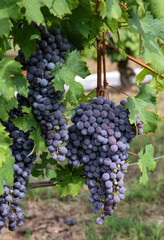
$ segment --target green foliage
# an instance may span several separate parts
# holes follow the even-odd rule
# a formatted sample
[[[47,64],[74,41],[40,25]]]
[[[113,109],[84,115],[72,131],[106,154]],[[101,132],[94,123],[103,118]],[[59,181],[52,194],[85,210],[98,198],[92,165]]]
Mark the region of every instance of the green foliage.
[[[23,111],[25,113],[23,117],[20,117],[12,120],[16,127],[17,127],[21,130],[25,131],[25,132],[30,130],[34,128],[34,129],[30,134],[30,136],[34,141],[35,146],[34,147],[33,152],[37,152],[41,149],[43,151],[44,151],[46,147],[45,144],[45,140],[41,135],[41,129],[40,125],[36,120],[32,112],[32,109],[29,109],[25,107]]]
[[[37,177],[42,176],[44,179],[45,175],[52,183],[57,183],[56,188],[55,188],[60,197],[64,197],[68,195],[68,194],[72,194],[73,197],[77,195],[83,187],[83,185],[85,182],[85,178],[83,177],[84,173],[83,171],[83,167],[74,168],[72,165],[67,164],[62,166],[55,160],[51,158],[47,152],[43,152],[40,157],[41,163],[35,163],[35,167],[32,171],[32,176]],[[53,166],[54,169],[50,168]]]
[[[1,61],[0,62],[0,94],[6,101],[7,102],[11,100],[15,95],[14,94],[15,91],[17,91],[24,96],[27,97],[28,93],[28,85],[29,85],[26,78],[24,78],[21,72],[20,68],[20,64],[11,59],[7,58],[5,58]]]
[[[149,4],[149,7],[148,7],[150,10],[154,18],[160,18],[158,19],[163,18],[164,18],[164,0],[148,0]]]
[[[41,10],[42,7],[45,6],[49,9],[50,13],[54,16],[56,16],[60,18],[64,16],[66,14],[71,14],[72,9],[76,8],[78,4],[78,1],[76,0],[62,0],[64,1],[56,0],[51,0],[47,1],[41,0],[37,1],[33,0],[23,0],[19,5],[20,7],[25,9],[25,16],[28,21],[29,25],[33,21],[37,23],[39,25],[40,23],[44,23],[44,18],[43,14]]]
[[[3,186],[3,180],[5,180],[7,184],[8,184],[11,186],[13,182],[13,172],[14,172],[12,167],[14,163],[14,159],[11,156],[10,150],[9,146],[13,143],[12,142],[8,135],[9,135],[5,130],[5,128],[0,124],[0,140],[1,144],[0,151],[0,195],[3,194],[4,191]]]
[[[137,75],[136,79],[136,83],[139,84],[145,79],[146,75],[151,75],[152,77],[151,81],[150,81],[149,85],[156,90],[156,93],[160,93],[164,91],[164,82],[162,77],[159,76],[161,75],[158,75],[152,72],[145,68],[146,69],[144,69]]]
[[[11,49],[11,46],[9,41],[6,36],[2,36],[4,37],[0,38],[0,58],[1,60],[3,56],[5,56],[7,50]]]
[[[40,156],[41,163],[35,163],[34,169],[32,170],[32,174],[35,178],[36,177],[42,176],[43,178],[46,177],[49,179],[54,178],[56,178],[57,174],[56,176],[56,171],[48,166],[50,165],[54,166],[53,165],[57,166],[59,165],[56,160],[53,159],[49,157],[49,156],[48,152],[43,152]]]
[[[120,18],[121,16],[122,11],[121,10],[120,5],[119,5],[117,0],[110,0],[108,1],[101,1],[99,6],[100,16],[102,16],[102,18],[107,17],[108,19],[112,19],[112,18],[116,19],[116,20]]]
[[[13,60],[9,58],[5,58],[0,61],[0,106],[1,104],[0,112],[0,116],[1,120],[6,121],[7,121],[8,117],[8,111],[14,107],[16,107],[18,103],[15,97],[15,91],[19,92],[23,96],[27,97],[28,93],[28,87],[29,85],[26,78],[22,75],[21,68],[20,70],[21,65]]]
[[[28,25],[27,21],[22,21],[23,25],[22,29],[21,27],[20,29],[17,23],[15,23],[12,29],[12,33],[14,36],[14,47],[15,45],[16,47],[17,43],[23,52],[26,60],[30,57],[32,53],[34,53],[36,46],[36,38],[37,40],[40,36],[40,35],[39,31],[35,28],[33,24]]]
[[[9,134],[5,131],[5,127],[2,126],[0,122],[0,140],[1,144],[0,153],[0,168],[2,167],[2,163],[6,161],[6,157],[8,154],[8,156],[10,155],[10,151],[9,146],[10,146],[12,142],[10,138],[9,139]]]
[[[122,27],[119,31],[120,41],[118,40],[118,36],[115,40],[116,45],[119,47],[121,46],[121,52],[122,50],[126,53],[129,54],[134,57],[136,57],[138,55],[139,51],[139,37],[138,37],[129,31],[123,28]],[[120,54],[116,53],[112,52],[114,53],[110,53],[109,56],[113,62],[118,62],[122,60],[126,60],[126,58],[124,54]],[[106,38],[109,43],[112,44],[111,41],[110,42],[108,38]]]
[[[157,39],[158,38],[164,40],[164,19],[154,19],[150,12],[146,12],[146,14],[141,20],[138,14],[137,7],[138,6],[134,6],[128,11],[129,15],[128,21],[130,29],[132,32],[141,34],[143,46],[143,55],[146,63],[147,63],[151,64],[154,69],[161,73],[163,72],[163,68],[164,56],[158,44]]]
[[[10,100],[11,101],[6,102],[4,98],[0,96],[0,107],[1,105],[0,110],[0,119],[4,121],[7,121],[9,116],[8,117],[8,113],[10,110],[11,109],[18,106],[18,103],[16,98],[15,97]]]
[[[4,36],[8,36],[9,35],[12,24],[11,19],[19,19],[21,15],[20,14],[20,10],[17,5],[17,3],[21,0],[1,0],[0,3],[0,33],[0,37]]]
[[[102,20],[101,19],[98,15],[96,15],[91,7],[89,0],[80,0],[79,3],[78,7],[72,11],[72,15],[68,16],[70,17],[65,19],[61,22],[61,27],[63,34],[67,33],[67,35],[70,41],[79,49],[83,48],[85,43],[89,43],[88,42],[92,43],[97,35],[98,34],[102,31],[102,26],[98,23]],[[84,18],[84,14],[85,12],[85,16]]]
[[[14,159],[10,156],[8,155],[6,156],[6,160],[7,161],[3,162],[1,169],[0,167],[0,194],[1,196],[4,192],[3,184],[3,180],[5,180],[6,184],[8,184],[10,187],[13,183],[13,179],[14,181],[13,174],[14,176],[14,171],[12,167],[14,163]]]
[[[64,16],[66,14],[71,14],[72,10],[76,8],[78,4],[78,0],[66,0],[60,1],[62,0],[56,0],[46,1],[46,2],[43,0],[42,1],[45,5],[46,6],[47,6],[51,14],[60,18]]]
[[[143,129],[145,133],[153,132],[157,129],[158,125],[157,125],[160,120],[161,120],[159,116],[155,113],[146,109],[149,105],[153,110],[156,110],[156,98],[153,94],[155,93],[155,90],[149,86],[147,85],[142,85],[138,94],[133,98],[128,97],[126,105],[125,104],[124,109],[129,109],[130,113],[129,115],[129,119],[132,124],[136,124],[135,114],[137,111],[140,120],[143,121],[144,125]]]
[[[65,95],[66,101],[67,102],[68,101],[71,103],[77,104],[78,102],[78,98],[80,98],[84,91],[83,85],[75,81],[75,76],[77,76],[77,75],[83,78],[85,78],[88,74],[89,76],[89,71],[87,67],[85,62],[81,61],[80,60],[80,53],[76,51],[73,51],[73,52],[65,54],[65,64],[60,69],[60,64],[59,64],[52,70],[51,71],[51,75],[54,75],[55,77],[54,81],[53,79],[52,81],[56,90],[64,91],[64,87],[65,83],[68,87],[69,85],[69,89]]]
[[[138,154],[139,156],[138,165],[142,173],[142,176],[140,178],[140,184],[146,185],[149,179],[147,171],[153,172],[154,171],[156,167],[156,163],[153,157],[154,153],[154,147],[151,145],[146,145],[145,150],[145,152],[143,151],[143,147]]]
[[[83,187],[83,185],[85,182],[85,178],[83,177],[84,173],[83,171],[83,167],[73,168],[72,165],[68,165],[70,164],[62,166],[60,165],[59,164],[57,171],[56,169],[57,179],[56,177],[53,181],[54,183],[58,183],[55,189],[60,196],[63,197],[67,196],[69,193],[72,194],[73,197],[77,195]]]
[[[21,1],[19,4],[20,7],[25,9],[25,14],[23,15],[25,15],[27,20],[30,25],[32,22],[33,21],[37,23],[39,26],[39,24],[44,22],[44,18],[42,13],[41,11],[41,7],[44,5],[42,1],[28,0],[23,0],[25,1]]]

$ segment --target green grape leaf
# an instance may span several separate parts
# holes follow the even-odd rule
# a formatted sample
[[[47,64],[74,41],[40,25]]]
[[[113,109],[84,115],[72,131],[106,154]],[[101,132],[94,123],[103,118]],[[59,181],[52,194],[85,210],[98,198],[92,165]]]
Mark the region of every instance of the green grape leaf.
[[[0,38],[0,61],[4,55],[5,56],[7,50],[11,49],[11,46],[9,41],[7,37],[5,36],[4,36]]]
[[[18,6],[17,7],[17,2],[20,0],[1,0],[0,3],[0,33],[0,37],[4,36],[8,36],[9,35],[12,24],[10,18],[15,19],[19,19],[20,17],[20,10]]]
[[[1,0],[0,3],[0,18],[11,18],[15,20],[16,19],[20,19],[21,15],[20,10],[18,6],[18,3],[21,1],[19,0]]]
[[[164,18],[164,0],[147,0],[149,3],[149,7],[148,7],[150,10],[154,18],[160,18],[158,19],[163,18]]]
[[[152,72],[147,69],[145,68],[136,76],[136,80],[135,80],[138,86],[141,82],[143,82],[146,76],[149,75],[153,75],[150,73]]]
[[[48,177],[49,179],[54,178],[56,178],[57,174],[56,176],[56,172],[55,170],[50,168],[51,167],[47,165],[53,165],[57,166],[59,165],[56,160],[55,160],[50,157],[49,156],[48,152],[44,152],[40,155],[40,159],[41,163],[35,163],[34,167],[32,171],[32,175],[35,177],[42,176],[44,179],[44,177]],[[46,171],[46,175],[45,173]]]
[[[25,131],[26,132],[34,128],[34,129],[30,134],[30,136],[34,141],[35,146],[34,147],[33,152],[37,152],[41,149],[43,151],[44,151],[46,147],[44,138],[40,135],[42,135],[41,130],[40,124],[37,122],[33,114],[32,115],[32,110],[26,114],[22,117],[17,118],[12,120],[15,125],[21,130]]]
[[[107,1],[101,1],[99,6],[99,10],[100,14],[102,17],[103,19],[105,16],[109,19],[113,19],[111,18],[118,19],[122,16],[121,15],[122,11],[121,10],[120,5],[119,5],[117,0],[109,0]]]
[[[106,18],[102,21],[103,27],[104,30],[105,28],[106,32],[109,31],[113,33],[115,35],[117,31],[118,27],[117,22],[117,20],[113,18],[111,19]],[[111,44],[113,44],[112,41]],[[114,48],[114,45],[113,46]]]
[[[64,197],[68,195],[69,193],[72,194],[73,197],[77,195],[83,187],[83,185],[85,182],[85,178],[82,177],[84,174],[82,167],[74,168],[70,165],[66,165],[62,166],[60,165],[58,169],[56,170],[57,176],[58,177],[53,180],[52,178],[52,181],[57,183],[56,188],[55,188],[60,197]]]
[[[0,167],[1,169],[2,165],[6,160],[6,156],[10,156],[11,154],[10,155],[10,151],[9,147],[10,147],[12,143],[12,139],[10,138],[9,137],[9,132],[8,134],[5,130],[5,127],[1,125],[1,122],[0,125],[0,140],[1,144],[0,151]]]
[[[3,35],[8,36],[12,25],[10,20],[7,18],[8,19],[2,18],[4,19],[0,19],[0,27],[1,25],[0,32],[0,37],[5,36]]]
[[[25,16],[29,24],[33,21],[34,22],[35,22],[39,25],[40,23],[44,24],[44,18],[43,14],[41,10],[42,7],[46,6],[51,14],[60,18],[64,16],[66,14],[71,14],[72,9],[76,8],[78,4],[78,1],[76,0],[51,0],[47,1],[41,0],[38,1],[34,0],[25,0],[21,2],[20,3],[19,5],[22,9],[24,6],[25,10]]]
[[[29,89],[28,90],[29,83],[25,77],[17,77],[15,76],[11,78],[15,87],[16,91],[18,91],[20,95],[25,96],[23,97],[28,97],[28,93]]]
[[[164,91],[164,79],[158,75],[152,72],[145,68],[146,69],[144,69],[137,75],[136,79],[136,83],[139,84],[143,81],[144,81],[144,80],[147,75],[151,75],[152,77],[151,81],[150,81],[149,85],[156,90],[156,93],[160,93]]]
[[[13,183],[14,179],[13,174],[14,176],[14,171],[12,167],[14,163],[14,158],[13,158],[9,155],[6,156],[6,160],[7,161],[3,162],[1,169],[0,167],[0,194],[1,196],[4,192],[3,184],[3,180],[5,180],[6,184],[8,184],[10,187]]]
[[[81,96],[84,91],[84,90],[83,86],[79,83],[75,81],[75,76],[77,75],[83,78],[85,78],[89,73],[89,71],[87,67],[85,62],[81,61],[80,60],[80,53],[76,51],[73,51],[73,52],[65,54],[65,62],[61,69],[60,66],[61,65],[56,66],[55,68],[51,70],[51,75],[55,76],[55,77],[52,81],[54,84],[56,90],[64,91],[64,84],[65,84],[70,87],[66,94],[66,101],[69,101],[70,103],[74,103],[74,104],[78,102],[78,98]]]
[[[0,61],[0,94],[7,102],[9,101],[15,96],[14,93],[16,91],[20,92],[23,96],[27,97],[28,93],[28,84],[29,86],[27,79],[23,77],[23,75],[21,71],[21,64],[9,58],[4,58],[4,59]]]
[[[135,5],[139,6],[141,2],[140,0],[130,0],[126,1],[127,0],[123,1],[124,5],[125,3],[127,7],[131,7],[131,6]]]
[[[10,138],[9,137],[9,132],[8,134],[5,130],[5,128],[0,122],[0,140],[1,144],[0,153],[0,195],[3,194],[4,191],[3,186],[3,180],[5,180],[7,184],[11,186],[13,182],[13,176],[14,172],[12,167],[14,163],[14,159],[15,158],[11,157],[10,149],[9,147],[10,147],[12,143],[12,139]]]
[[[99,19],[101,18],[97,15],[93,15],[91,19],[90,20],[90,32],[88,38],[88,46],[89,44],[91,45],[94,41],[95,43],[96,38],[99,33],[100,36],[103,32],[104,28],[103,21],[101,25],[100,23],[102,19]]]
[[[0,96],[0,107],[1,105],[0,110],[0,119],[4,121],[8,121],[9,116],[8,113],[11,109],[18,106],[18,102],[16,98],[14,97],[15,98],[11,98],[11,100],[7,102],[5,101],[3,97]]]
[[[128,22],[130,27],[130,29],[132,32],[141,34],[143,47],[143,58],[144,56],[146,64],[151,64],[153,68],[161,74],[162,73],[164,69],[163,65],[164,59],[164,55],[161,50],[158,44],[157,39],[158,38],[162,38],[160,39],[164,40],[164,18],[162,19],[153,19],[153,16],[149,13],[151,12],[146,12],[146,14],[144,18],[140,19],[138,15],[137,8],[136,6],[131,7],[128,12],[129,16]]]
[[[44,23],[44,18],[40,8],[44,5],[44,1],[38,0],[39,1],[33,0],[22,0],[24,1],[20,2],[19,6],[22,8],[23,6],[25,9],[25,16],[29,24],[31,24],[32,21],[37,23],[39,25],[40,23]]]
[[[68,33],[67,34],[67,38],[71,41],[79,50],[84,48],[82,47],[87,44],[91,44],[96,38],[103,30],[103,25],[101,24],[100,23],[102,19],[99,15],[95,14],[93,9],[92,8],[89,0],[81,0],[80,2],[79,0],[79,5],[73,10],[71,16],[70,14],[69,18],[65,18],[61,23],[62,34]],[[85,16],[84,18],[84,14],[85,12]]]
[[[47,6],[51,14],[53,14],[55,16],[60,17],[60,18],[66,14],[71,14],[72,10],[76,8],[78,5],[78,0],[55,0],[47,1],[41,0],[42,3]]]
[[[154,74],[153,78],[152,79],[149,84],[151,87],[155,89],[157,94],[160,93],[162,93],[164,90],[164,79],[158,75]]]
[[[30,133],[30,137],[34,140],[35,146],[33,150],[33,152],[37,152],[36,153],[41,149],[43,151],[44,151],[46,147],[45,143],[45,139],[41,136],[42,134],[41,129],[38,123],[36,128],[35,126],[35,130],[34,131]]]
[[[135,113],[137,113],[140,120],[143,121],[144,125],[143,130],[145,133],[154,132],[155,132],[158,126],[157,124],[161,119],[157,114],[151,111],[149,111],[146,109],[149,105],[153,110],[156,110],[156,97],[152,95],[155,93],[155,90],[148,85],[142,85],[138,94],[133,98],[128,97],[127,99],[127,103],[125,104],[124,109],[129,109],[130,112],[129,117],[130,123],[136,125]]]
[[[51,178],[56,178],[57,174],[56,176],[56,171],[50,168],[47,168],[46,171],[46,177],[50,179]]]
[[[103,19],[106,17],[106,2],[103,0],[99,2],[99,7],[98,8],[100,15]]]
[[[43,179],[44,177],[44,173],[42,169],[40,170],[39,168],[38,170],[36,166],[32,171],[31,173],[33,177],[37,177],[37,178],[41,176]]]
[[[17,23],[15,23],[12,29],[12,34],[14,38],[14,47],[17,43],[18,44],[25,56],[26,61],[35,51],[36,47],[36,39],[39,39],[40,37],[40,33],[36,27],[35,28],[33,24],[28,25],[27,21],[22,21],[23,25],[23,27],[21,28],[19,28]]]
[[[86,6],[82,5],[81,4],[82,9],[81,10],[80,6],[76,9],[73,11],[73,13],[67,21],[66,19],[66,24],[67,22],[69,29],[72,24],[72,28],[70,29],[73,33],[74,30],[79,33],[82,38],[82,36],[86,38],[87,38],[89,34],[90,30],[90,26],[87,24],[89,19],[90,19],[90,15],[89,17],[87,13],[85,18],[84,19],[84,14],[83,10],[86,10]]]
[[[138,154],[139,156],[138,164],[137,164],[139,167],[142,173],[142,176],[140,178],[140,184],[146,185],[149,179],[148,175],[148,171],[151,172],[153,172],[154,171],[156,167],[156,163],[153,157],[154,153],[154,147],[151,145],[146,145],[145,149],[145,153],[143,150],[143,147]]]

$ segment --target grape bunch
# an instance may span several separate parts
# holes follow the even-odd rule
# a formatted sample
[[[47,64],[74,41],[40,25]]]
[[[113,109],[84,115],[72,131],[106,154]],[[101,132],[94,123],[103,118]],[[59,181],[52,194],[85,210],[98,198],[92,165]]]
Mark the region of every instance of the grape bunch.
[[[59,28],[54,28],[51,33],[46,31],[45,26],[44,28],[41,24],[38,28],[41,33],[41,39],[37,41],[36,51],[26,62],[23,55],[19,50],[19,54],[15,59],[23,64],[23,69],[27,69],[27,78],[30,84],[29,90],[29,94],[28,98],[33,107],[33,112],[37,120],[41,123],[42,135],[46,140],[46,144],[53,158],[61,162],[65,161],[65,155],[68,150],[64,147],[59,148],[61,144],[65,142],[68,138],[67,130],[67,126],[65,120],[62,116],[65,110],[63,106],[60,102],[63,92],[55,90],[51,81],[54,77],[49,74],[51,70],[56,67],[56,64],[60,64],[60,68],[64,64],[65,58],[64,56],[67,50],[73,51],[74,49],[73,45],[65,38],[62,38]],[[48,30],[50,28],[47,26]]]
[[[122,100],[119,105],[115,105],[114,101],[104,98],[101,96],[97,98],[93,98],[91,103],[82,103],[76,107],[76,112],[71,119],[74,124],[68,128],[69,134],[69,138],[67,146],[66,146],[68,150],[66,155],[68,159],[68,163],[77,167],[81,164],[83,164],[83,168],[87,179],[86,182],[91,193],[89,200],[93,206],[93,213],[100,214],[96,221],[100,226],[107,215],[112,215],[116,208],[116,204],[125,198],[124,194],[126,190],[124,186],[123,178],[127,169],[126,161],[128,158],[127,150],[129,149],[129,144],[135,136],[142,133],[143,122],[141,122],[136,116],[137,133],[135,125],[131,125],[129,121],[129,111],[122,109],[126,102],[126,100]]]
[[[18,95],[19,106],[18,104],[18,109],[15,108],[9,111],[9,122],[2,122],[5,127],[7,132],[9,132],[9,135],[12,139],[12,144],[10,148],[12,157],[16,160],[13,166],[14,172],[14,181],[12,186],[8,186],[4,180],[4,194],[0,196],[0,232],[7,222],[8,220],[8,228],[10,231],[14,231],[17,225],[19,227],[23,225],[23,220],[24,216],[20,207],[21,199],[23,199],[26,191],[25,182],[30,179],[31,170],[32,170],[34,166],[33,162],[36,158],[36,154],[32,154],[33,148],[34,148],[34,144],[33,140],[29,136],[31,131],[25,132],[20,130],[13,124],[12,120],[19,117],[23,117],[22,109],[22,105],[28,106],[28,101],[24,98]]]

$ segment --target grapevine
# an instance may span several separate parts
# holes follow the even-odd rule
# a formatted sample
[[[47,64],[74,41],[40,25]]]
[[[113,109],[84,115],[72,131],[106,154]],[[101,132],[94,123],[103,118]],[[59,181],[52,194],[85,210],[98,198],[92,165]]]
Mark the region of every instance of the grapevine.
[[[0,138],[1,142],[0,155],[0,232],[6,226],[11,231],[15,231],[17,226],[22,227],[24,215],[21,208],[21,202],[30,189],[41,187],[53,186],[60,197],[64,197],[71,193],[74,198],[86,183],[91,194],[88,199],[93,205],[93,213],[97,215],[96,224],[102,225],[105,217],[113,215],[118,203],[125,198],[124,175],[128,174],[127,170],[132,164],[128,158],[129,153],[139,158],[137,164],[141,171],[140,184],[147,184],[149,179],[148,172],[154,171],[157,164],[154,157],[154,148],[151,144],[147,145],[136,154],[129,151],[129,145],[135,137],[143,133],[155,132],[161,119],[157,112],[157,100],[158,94],[164,92],[163,75],[164,70],[163,65],[164,58],[162,42],[164,40],[163,33],[163,16],[157,11],[152,2],[141,3],[134,1],[93,1],[89,0],[75,1],[43,1],[35,2],[13,0],[8,2],[3,0],[0,6],[2,10],[0,37]],[[114,52],[125,59],[135,62],[143,68],[136,78],[136,82],[139,86],[137,95],[133,96],[112,85],[106,74],[106,50],[109,54]],[[84,80],[90,73],[86,62],[82,60],[82,50],[87,50],[92,46],[97,55],[97,88],[86,94],[82,84],[75,80],[78,75]],[[121,44],[121,36],[120,32],[122,27],[138,39],[139,52],[144,62],[129,55]],[[112,100],[110,93],[111,88],[125,96],[118,104]],[[6,58],[7,51],[16,47],[17,51],[15,59]],[[29,182],[31,176],[36,177],[47,177],[46,181],[35,183]],[[152,75],[152,80],[146,84],[142,83],[147,75]],[[73,221],[70,217],[68,226]]]

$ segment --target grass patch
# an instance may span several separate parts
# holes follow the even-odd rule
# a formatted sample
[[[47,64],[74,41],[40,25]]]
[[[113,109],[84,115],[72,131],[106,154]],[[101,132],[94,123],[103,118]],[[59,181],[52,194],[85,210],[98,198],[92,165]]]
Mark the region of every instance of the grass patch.
[[[128,217],[126,216],[122,217],[118,217],[116,214],[111,217],[107,217],[102,226],[97,226],[95,223],[95,217],[92,221],[89,227],[85,227],[85,236],[86,236],[84,240],[137,240],[160,240],[164,239],[164,227],[158,225],[154,222],[149,224],[149,225],[144,222],[141,218],[134,216]]]
[[[29,229],[27,229],[25,235],[26,240],[31,240],[31,230]]]

